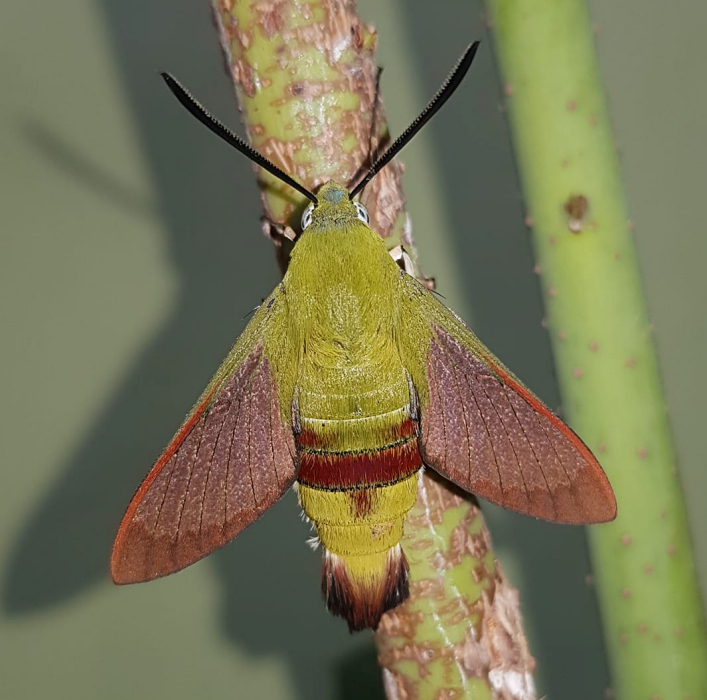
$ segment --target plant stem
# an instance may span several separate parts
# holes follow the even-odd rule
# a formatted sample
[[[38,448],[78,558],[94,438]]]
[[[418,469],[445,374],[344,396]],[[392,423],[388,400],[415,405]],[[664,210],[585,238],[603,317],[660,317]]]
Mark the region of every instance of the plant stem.
[[[215,0],[214,10],[248,134],[254,147],[313,190],[330,178],[347,184],[387,134],[382,107],[376,100],[375,31],[357,17],[355,3],[324,0],[304,3],[291,0],[257,3]],[[376,637],[389,699],[414,696],[420,700],[445,697],[473,700],[533,700],[533,660],[528,651],[521,624],[517,591],[509,586],[494,558],[484,520],[473,500],[424,475],[416,504],[406,524],[403,545],[410,563],[411,598],[384,617]],[[394,163],[386,167],[366,189],[362,197],[371,217],[371,226],[394,247],[402,243],[416,260],[400,182],[400,167]],[[261,172],[260,177],[266,222],[263,229],[277,243],[280,265],[285,269],[290,240],[305,202],[289,188]]]
[[[696,581],[684,502],[676,473],[675,456],[625,203],[616,151],[593,44],[593,28],[584,0],[553,2],[530,0],[487,0],[533,237],[565,411],[570,422],[603,463],[617,495],[619,514],[615,523],[591,528],[589,536],[616,697],[622,700],[707,698],[707,644],[702,606]]]
[[[463,494],[439,477],[426,476],[421,481],[417,501],[408,518],[402,544],[410,565],[411,577],[411,596],[404,604],[386,614],[376,635],[388,700],[454,698],[508,700],[535,699],[533,675],[535,663],[529,652],[523,629],[517,590],[508,584],[492,551],[490,536],[478,508]]]

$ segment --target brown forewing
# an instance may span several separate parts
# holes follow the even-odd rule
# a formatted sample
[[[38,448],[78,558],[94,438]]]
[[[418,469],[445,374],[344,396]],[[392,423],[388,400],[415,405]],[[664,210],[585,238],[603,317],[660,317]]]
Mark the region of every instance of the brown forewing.
[[[439,326],[435,326],[427,357],[427,376],[429,384],[429,404],[422,409],[421,453],[425,463],[462,488],[506,508],[554,522],[580,524],[609,521],[616,516],[616,504],[612,489],[601,467],[581,439],[530,392],[493,361],[492,355],[482,359]]]
[[[213,396],[206,397],[172,441],[145,479],[128,507],[115,541],[111,563],[112,576],[116,583],[132,583],[153,579],[180,570],[227,543],[277,501],[294,482],[296,474],[295,447],[291,428],[282,422],[277,392],[270,364],[258,345]]]

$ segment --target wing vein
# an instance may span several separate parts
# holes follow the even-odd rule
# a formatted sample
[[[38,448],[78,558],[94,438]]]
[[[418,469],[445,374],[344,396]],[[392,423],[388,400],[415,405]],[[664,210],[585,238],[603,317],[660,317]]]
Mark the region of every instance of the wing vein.
[[[459,406],[464,424],[467,440],[467,470],[469,477],[469,481],[471,481],[471,473],[472,469],[471,460],[471,438],[469,432],[469,428],[467,420],[466,411],[464,407],[464,400],[461,391],[459,379],[460,374],[466,380],[466,374],[459,367],[452,356],[448,353],[446,349],[442,349],[451,367],[457,393],[459,397]]]
[[[189,471],[187,481],[185,485],[178,518],[175,531],[175,540],[176,542],[179,538],[180,529],[187,496],[199,450],[203,441],[206,430],[206,417],[205,415],[200,419],[204,421],[204,426],[194,453],[194,458],[189,465]]]
[[[527,498],[530,499],[530,497],[524,475],[520,465],[517,452],[496,405],[484,386],[482,382],[477,382],[486,395],[498,418],[498,422],[507,438],[514,456],[523,485],[523,488]],[[498,381],[496,378],[494,381]],[[484,421],[486,420],[484,416]]]
[[[278,473],[277,462],[275,454],[274,439],[273,416],[273,398],[272,391],[273,393],[272,381],[268,384],[269,390],[269,408],[268,412],[269,432],[269,443],[271,454],[273,468],[275,472],[276,480],[279,489],[281,485],[280,477]]]
[[[563,462],[560,454],[557,450],[551,435],[547,432],[546,421],[540,420],[538,422],[540,425],[557,458],[559,463],[563,470],[567,479],[570,490],[572,489],[573,481],[568,472]],[[537,412],[533,409],[534,412],[537,416]]]
[[[253,494],[253,500],[254,508],[257,512],[259,509],[255,491],[255,487],[253,479],[251,450],[252,414],[253,393],[251,390],[255,380],[255,376],[260,370],[260,363],[251,376],[248,389],[249,389],[247,396],[248,400],[247,425],[246,424],[248,465],[251,489]]]
[[[510,407],[523,433],[538,466],[541,474],[545,483],[552,502],[556,517],[557,514],[557,507],[553,490],[550,486],[543,468],[543,465],[537,454],[521,420],[520,419],[512,401],[506,397]],[[530,407],[535,417],[536,414],[535,410]]]
[[[227,412],[217,434],[210,459],[208,463],[208,467],[201,496],[201,506],[199,512],[199,529],[198,531],[200,537],[201,535],[203,522],[204,504],[205,499],[208,488],[208,484],[212,473],[214,457],[218,443],[227,419],[228,414]]]
[[[205,417],[202,414],[186,436],[185,435],[181,443],[170,458],[165,466],[174,458],[174,463],[170,471],[166,486],[159,506],[157,510],[157,516],[153,529],[153,537],[157,530],[171,482],[174,477],[180,454],[182,448],[190,437],[193,431]]]
[[[502,493],[503,491],[503,476],[494,447],[492,436],[487,424],[484,414],[477,400],[473,390],[473,386],[471,384],[469,375],[465,374],[464,375],[472,397],[476,405],[489,441],[490,446],[499,480],[499,488]]]
[[[228,518],[228,495],[230,471],[232,449],[235,439],[235,435],[238,424],[238,420],[241,407],[241,396],[237,396],[237,401],[236,412],[234,418],[234,423],[228,450],[228,456],[226,464],[226,473],[224,483],[224,487],[225,491],[224,496],[224,506],[223,529],[225,529]]]

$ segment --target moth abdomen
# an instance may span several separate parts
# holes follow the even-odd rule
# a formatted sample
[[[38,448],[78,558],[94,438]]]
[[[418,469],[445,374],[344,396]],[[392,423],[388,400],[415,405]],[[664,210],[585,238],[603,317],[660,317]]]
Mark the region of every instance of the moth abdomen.
[[[322,589],[329,611],[346,619],[352,631],[377,626],[383,613],[404,601],[408,595],[408,567],[400,546],[404,520],[416,500],[418,476],[422,463],[418,446],[418,427],[407,406],[373,416],[323,421],[301,417],[302,431],[296,438],[300,461],[298,493],[303,510],[315,525],[324,550]]]

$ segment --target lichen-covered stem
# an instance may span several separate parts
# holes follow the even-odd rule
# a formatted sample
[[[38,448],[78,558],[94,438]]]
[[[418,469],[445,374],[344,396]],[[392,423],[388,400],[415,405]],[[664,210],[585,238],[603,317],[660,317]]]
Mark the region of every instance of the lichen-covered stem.
[[[223,46],[234,82],[244,123],[252,145],[286,172],[293,175],[312,191],[331,178],[346,186],[356,176],[386,134],[385,119],[380,101],[376,104],[375,30],[358,19],[353,2],[279,0],[261,3],[215,0],[214,8]],[[395,165],[384,170],[366,189],[361,198],[369,211],[372,227],[389,240],[391,249],[401,243],[409,245],[399,167]],[[289,187],[262,170],[259,174],[265,218],[264,230],[280,248],[279,261],[283,270],[287,262],[288,245],[282,245],[299,227],[299,216],[307,202]],[[282,235],[288,225],[291,229]]]
[[[375,31],[360,21],[353,2],[330,0],[303,2],[284,0],[260,3],[214,0],[214,10],[249,139],[258,150],[312,189],[331,178],[347,185],[387,133],[381,104],[374,109],[376,98]],[[406,604],[385,616],[376,635],[389,699],[415,696],[420,700],[445,697],[473,700],[534,700],[532,676],[533,665],[521,627],[517,592],[505,581],[491,551],[490,538],[476,504],[427,476],[421,479],[419,499],[406,525],[403,546],[409,555],[412,596]],[[371,226],[394,247],[402,242],[415,258],[400,182],[400,167],[391,163],[372,182],[361,196],[371,215]],[[260,172],[266,232],[278,245],[283,270],[287,261],[287,245],[305,202],[293,190]]]
[[[707,648],[703,612],[696,581],[684,503],[677,476],[675,456],[623,193],[619,166],[593,44],[593,28],[584,0],[549,2],[534,0],[487,0],[528,211],[566,416],[603,464],[616,491],[619,515],[615,523],[591,528],[589,536],[616,697],[622,700],[707,698]]]
[[[534,700],[533,676],[535,663],[529,652],[523,631],[517,590],[510,586],[493,554],[490,537],[478,508],[446,482],[432,475],[425,475],[420,483],[417,501],[407,520],[403,544],[411,569],[411,596],[407,602],[385,615],[376,636],[388,700],[454,698],[512,700]]]

